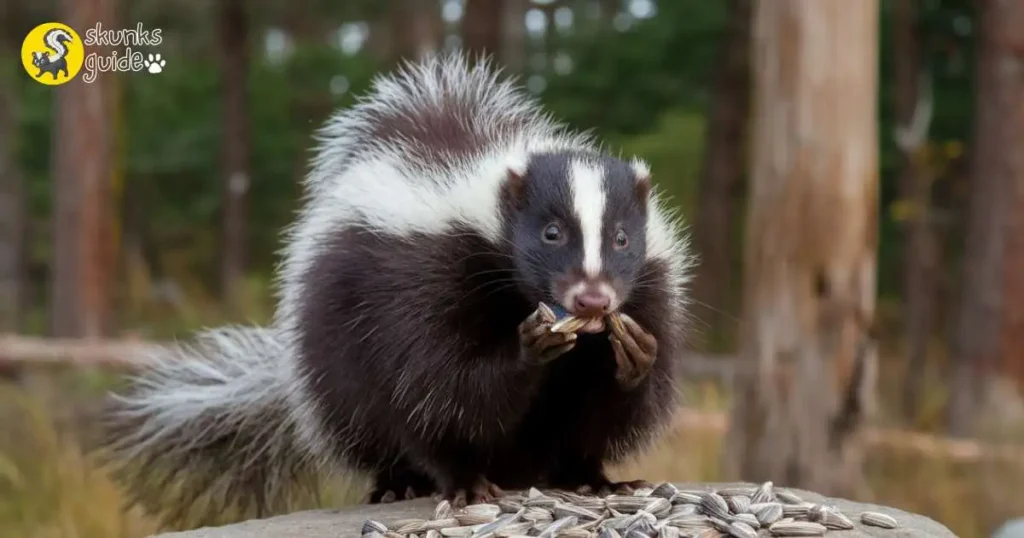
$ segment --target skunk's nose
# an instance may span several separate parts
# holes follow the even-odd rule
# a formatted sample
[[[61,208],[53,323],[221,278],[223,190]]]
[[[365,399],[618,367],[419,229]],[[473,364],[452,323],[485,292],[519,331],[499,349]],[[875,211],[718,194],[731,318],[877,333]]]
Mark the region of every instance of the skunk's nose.
[[[596,289],[587,289],[576,296],[574,308],[576,315],[580,317],[601,317],[607,312],[611,302],[611,298],[606,294]]]

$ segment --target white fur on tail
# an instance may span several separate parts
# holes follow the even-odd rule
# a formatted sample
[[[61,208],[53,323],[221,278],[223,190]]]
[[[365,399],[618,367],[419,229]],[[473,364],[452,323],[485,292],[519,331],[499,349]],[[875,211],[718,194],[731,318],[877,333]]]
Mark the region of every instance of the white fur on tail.
[[[286,399],[295,383],[288,371],[289,354],[271,330],[252,327],[224,327],[199,333],[193,343],[167,347],[148,357],[153,362],[134,378],[130,394],[112,395],[107,417],[107,456],[127,487],[129,496],[171,524],[208,524],[216,521],[222,511],[261,515],[284,508],[295,493],[315,493],[317,477],[326,459],[299,441],[298,431],[307,426]]]

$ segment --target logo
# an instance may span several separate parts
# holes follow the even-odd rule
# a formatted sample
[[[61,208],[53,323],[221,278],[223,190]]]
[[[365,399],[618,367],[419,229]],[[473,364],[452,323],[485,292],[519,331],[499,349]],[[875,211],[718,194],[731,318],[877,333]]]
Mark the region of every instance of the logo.
[[[48,85],[60,85],[72,80],[81,70],[84,60],[84,43],[77,33],[70,27],[61,23],[51,22],[38,25],[30,31],[22,43],[21,54],[22,65],[32,78],[38,82]]]

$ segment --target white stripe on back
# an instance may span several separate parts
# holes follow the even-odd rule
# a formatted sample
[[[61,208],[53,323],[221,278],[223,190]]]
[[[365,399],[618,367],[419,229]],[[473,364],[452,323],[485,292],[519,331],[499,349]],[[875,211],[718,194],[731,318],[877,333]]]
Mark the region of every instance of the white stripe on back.
[[[583,244],[583,269],[586,276],[593,278],[598,276],[601,271],[602,226],[606,200],[603,185],[603,169],[578,160],[571,163],[569,177],[572,192],[575,211],[581,228]]]

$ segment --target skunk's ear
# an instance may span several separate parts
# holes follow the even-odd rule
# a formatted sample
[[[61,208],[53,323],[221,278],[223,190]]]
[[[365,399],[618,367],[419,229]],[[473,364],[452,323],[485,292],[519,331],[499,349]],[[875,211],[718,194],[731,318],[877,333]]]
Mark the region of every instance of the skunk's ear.
[[[522,208],[526,198],[527,178],[527,168],[524,162],[515,162],[508,165],[506,171],[506,178],[503,190],[503,196],[506,202],[512,207],[518,209]]]
[[[649,165],[639,158],[634,158],[631,163],[635,178],[635,190],[637,198],[642,206],[646,207],[649,199],[652,188],[651,173]]]

